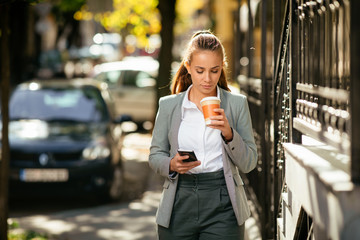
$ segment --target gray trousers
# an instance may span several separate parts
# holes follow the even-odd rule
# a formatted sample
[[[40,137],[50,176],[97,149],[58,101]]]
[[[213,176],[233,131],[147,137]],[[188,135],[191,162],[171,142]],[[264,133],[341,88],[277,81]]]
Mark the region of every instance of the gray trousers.
[[[160,240],[217,240],[244,240],[244,225],[238,226],[237,222],[230,200],[226,186],[223,171],[218,172],[197,174],[190,175],[186,174],[179,175],[179,182],[169,228],[166,228],[158,225],[158,235]]]

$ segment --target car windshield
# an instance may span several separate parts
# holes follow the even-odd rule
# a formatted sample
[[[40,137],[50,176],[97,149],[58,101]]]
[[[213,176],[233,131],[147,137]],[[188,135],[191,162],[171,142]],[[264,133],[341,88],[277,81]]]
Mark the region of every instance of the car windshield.
[[[12,95],[9,106],[10,106],[10,120],[29,119],[38,119],[46,121],[80,122],[96,122],[105,121],[108,117],[107,109],[99,91],[93,87],[86,87],[81,89],[77,88],[60,88],[56,89],[52,88],[44,88],[35,90],[23,89],[19,89]]]
[[[149,74],[143,71],[129,70],[112,70],[114,71],[103,72],[96,76],[96,79],[107,82],[110,86],[114,86],[119,85],[117,86],[132,87],[136,87],[140,88],[147,87],[154,87],[156,83],[154,78]]]

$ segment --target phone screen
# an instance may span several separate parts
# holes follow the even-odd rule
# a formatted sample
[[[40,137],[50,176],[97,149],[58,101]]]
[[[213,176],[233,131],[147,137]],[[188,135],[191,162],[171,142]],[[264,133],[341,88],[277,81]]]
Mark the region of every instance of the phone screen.
[[[182,150],[178,150],[179,154],[182,156],[188,155],[189,157],[190,158],[186,159],[182,161],[185,162],[197,161],[197,158],[194,152],[195,151]]]

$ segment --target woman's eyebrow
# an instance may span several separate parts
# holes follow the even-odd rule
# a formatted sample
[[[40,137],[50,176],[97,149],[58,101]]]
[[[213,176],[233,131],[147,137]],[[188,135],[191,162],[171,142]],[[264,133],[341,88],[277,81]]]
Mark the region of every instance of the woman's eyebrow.
[[[195,66],[196,68],[205,69],[204,67],[199,66]],[[221,66],[215,66],[210,69],[212,69],[219,68]]]

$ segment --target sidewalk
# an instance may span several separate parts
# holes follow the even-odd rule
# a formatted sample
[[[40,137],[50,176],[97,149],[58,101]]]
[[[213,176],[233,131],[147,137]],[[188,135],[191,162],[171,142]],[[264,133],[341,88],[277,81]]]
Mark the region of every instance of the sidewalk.
[[[130,202],[114,203],[113,204],[63,211],[49,214],[35,215],[12,219],[19,223],[21,229],[29,229],[44,233],[52,236],[51,240],[112,240],[116,239],[125,240],[156,240],[156,230],[155,215],[161,196],[161,188],[162,178],[155,174],[148,166],[148,157],[151,135],[134,133],[125,137],[123,144],[124,148],[122,153],[126,170],[126,176],[128,187],[132,192],[127,192],[129,199],[138,198]],[[245,240],[259,240],[261,238],[254,219],[250,218],[245,225]]]
[[[32,230],[42,233],[46,233],[51,236],[51,240],[111,240],[115,239],[134,240],[156,240],[156,231],[155,214],[160,200],[161,180],[148,166],[148,158],[151,135],[135,133],[127,135],[124,139],[123,144],[122,156],[124,160],[125,174],[127,189],[125,199],[136,199],[136,200],[84,208],[80,208],[47,214],[39,214],[22,217],[12,218],[12,220],[18,222],[21,230]]]
[[[160,197],[160,192],[148,191],[141,200],[135,201],[128,204],[115,204],[86,209],[81,209],[66,211],[48,215],[38,215],[17,219],[12,219],[19,222],[21,228],[34,230],[38,232],[44,232],[54,237],[50,239],[63,240],[111,240],[115,239],[134,240],[156,240],[156,235],[155,214]]]

